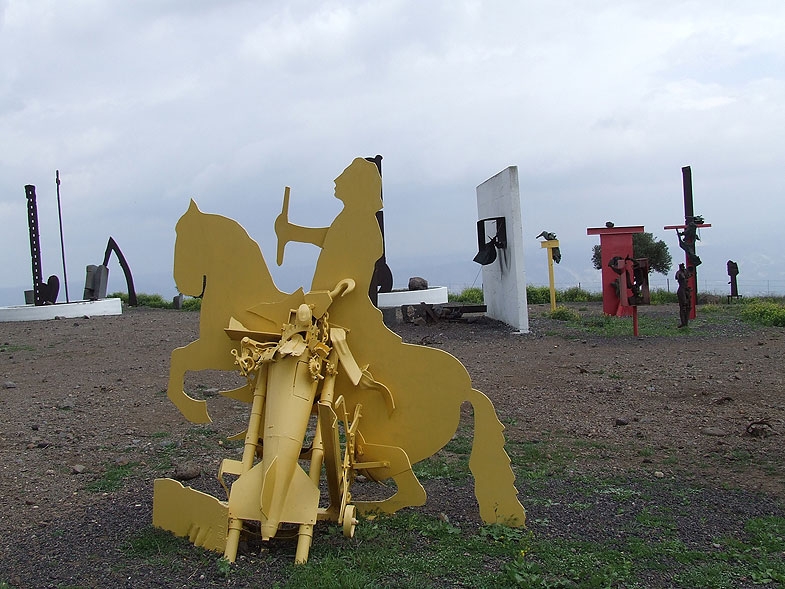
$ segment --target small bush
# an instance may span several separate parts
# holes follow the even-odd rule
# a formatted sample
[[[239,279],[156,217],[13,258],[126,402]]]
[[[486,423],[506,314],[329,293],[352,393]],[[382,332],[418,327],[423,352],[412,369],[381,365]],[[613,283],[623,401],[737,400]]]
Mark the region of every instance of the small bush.
[[[578,312],[568,308],[564,306],[557,306],[555,310],[551,312],[550,316],[553,319],[561,321],[574,321],[578,322],[582,319]]]
[[[567,302],[579,302],[602,301],[602,293],[592,293],[576,286],[567,289],[563,291],[557,291],[557,299]]]
[[[527,293],[527,300],[528,304],[546,304],[550,302],[550,291],[549,287],[540,287],[531,285],[527,285],[526,289]]]
[[[107,294],[107,298],[120,298],[123,304],[127,306],[129,298],[127,293],[118,292]]]
[[[662,288],[657,288],[659,289],[650,290],[650,303],[654,305],[663,304],[674,303],[678,303],[678,297],[676,293],[672,293]]]
[[[137,293],[137,302],[138,306],[142,306],[154,308],[160,308],[169,309],[173,308],[172,302],[164,300],[160,294],[151,294]]]
[[[181,309],[185,311],[201,311],[201,304],[202,298],[193,298],[189,297],[189,298],[184,299]]]
[[[785,327],[785,306],[776,303],[761,301],[745,304],[741,311],[741,318],[749,322],[767,326],[772,326]]]
[[[474,304],[483,304],[484,301],[483,290],[477,287],[470,287],[465,289],[457,295],[449,294],[447,299],[453,302],[458,302]]]
[[[166,309],[173,309],[174,305],[172,301],[167,301],[159,294],[153,294],[137,293],[137,306]],[[185,311],[200,311],[201,307],[201,298],[188,297],[184,299],[181,309]],[[124,305],[128,305],[129,298],[127,293],[116,292],[108,295],[108,298],[120,298]]]

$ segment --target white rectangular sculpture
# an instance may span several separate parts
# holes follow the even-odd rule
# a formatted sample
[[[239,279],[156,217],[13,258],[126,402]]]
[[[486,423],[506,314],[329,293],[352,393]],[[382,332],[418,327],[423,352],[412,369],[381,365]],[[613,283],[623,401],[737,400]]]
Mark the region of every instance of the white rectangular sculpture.
[[[495,261],[482,267],[484,300],[487,307],[487,316],[501,321],[527,334],[529,330],[525,277],[523,239],[518,174],[517,166],[510,166],[478,186],[476,190],[478,213],[478,220],[503,217],[506,230],[506,241],[503,247],[498,249]],[[494,236],[492,231],[487,235],[486,241]],[[490,228],[495,224],[487,221],[486,226]]]

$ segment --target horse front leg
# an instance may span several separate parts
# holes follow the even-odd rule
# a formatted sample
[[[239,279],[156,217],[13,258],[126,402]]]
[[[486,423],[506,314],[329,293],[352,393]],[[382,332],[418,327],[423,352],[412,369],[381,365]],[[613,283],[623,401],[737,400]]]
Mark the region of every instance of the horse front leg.
[[[196,340],[185,346],[172,351],[170,365],[170,372],[167,390],[167,396],[183,415],[187,419],[194,423],[210,423],[211,419],[207,411],[206,401],[192,398],[184,392],[184,378],[186,371],[203,369],[211,367],[209,359],[215,353],[201,340]]]
[[[476,389],[472,389],[468,400],[472,403],[474,415],[474,436],[469,465],[475,481],[475,493],[480,509],[481,518],[486,523],[499,523],[514,527],[525,525],[525,511],[517,497],[518,493],[514,485],[515,477],[510,465],[510,459],[504,448],[505,440],[502,432],[504,428],[497,416],[492,403],[488,397]]]

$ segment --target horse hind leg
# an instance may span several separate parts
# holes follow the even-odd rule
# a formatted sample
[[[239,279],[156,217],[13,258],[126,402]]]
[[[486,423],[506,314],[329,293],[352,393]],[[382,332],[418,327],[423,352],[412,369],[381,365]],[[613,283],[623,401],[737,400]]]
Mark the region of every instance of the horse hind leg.
[[[355,505],[361,514],[377,512],[388,513],[393,513],[405,507],[424,505],[426,498],[426,492],[414,473],[408,456],[402,448],[398,447],[363,443],[363,447],[362,462],[374,462],[381,461],[388,462],[389,466],[370,469],[366,472],[372,479],[381,481],[392,478],[396,485],[396,493],[387,499],[379,501],[356,501]]]
[[[474,437],[469,464],[475,483],[475,493],[480,509],[481,518],[486,523],[499,523],[512,526],[523,526],[525,522],[525,510],[518,499],[509,457],[504,449],[505,440],[502,432],[504,427],[499,420],[490,399],[480,391],[472,389],[468,400],[472,403],[474,414]]]

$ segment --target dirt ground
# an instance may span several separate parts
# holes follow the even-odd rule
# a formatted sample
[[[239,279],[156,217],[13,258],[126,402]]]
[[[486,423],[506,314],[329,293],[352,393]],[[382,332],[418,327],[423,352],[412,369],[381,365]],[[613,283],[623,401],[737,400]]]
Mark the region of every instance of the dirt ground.
[[[197,429],[185,420],[165,396],[171,350],[197,338],[199,313],[134,308],[118,316],[0,324],[0,449],[2,512],[0,523],[0,582],[14,587],[77,586],[211,586],[210,572],[167,580],[154,568],[129,565],[122,547],[124,536],[151,524],[153,479],[190,467],[202,474],[188,484],[218,494],[214,476],[221,458],[236,455],[239,450],[221,437],[244,429],[245,409],[216,394],[227,386],[226,375],[210,372],[191,373],[186,386],[208,398],[214,423]],[[590,334],[544,316],[545,307],[531,306],[529,334],[518,334],[502,324],[478,316],[422,326],[402,323],[393,327],[406,341],[446,349],[464,363],[476,386],[493,400],[509,441],[546,444],[549,449],[570,448],[568,472],[598,472],[630,481],[660,479],[671,485],[701,483],[726,493],[716,508],[742,514],[757,509],[781,512],[785,491],[785,469],[782,433],[785,429],[785,332],[776,328],[754,328],[737,321],[705,322],[674,336],[603,336]],[[453,521],[478,521],[470,486],[455,493],[443,479],[428,483],[429,499],[424,511],[445,514]],[[578,534],[553,510],[530,505],[525,484],[517,484],[531,523],[547,514],[554,534]],[[676,305],[641,308],[641,314],[665,314],[677,321]],[[599,304],[588,303],[581,309],[600,314]]]

